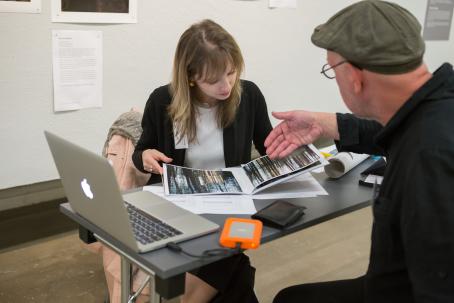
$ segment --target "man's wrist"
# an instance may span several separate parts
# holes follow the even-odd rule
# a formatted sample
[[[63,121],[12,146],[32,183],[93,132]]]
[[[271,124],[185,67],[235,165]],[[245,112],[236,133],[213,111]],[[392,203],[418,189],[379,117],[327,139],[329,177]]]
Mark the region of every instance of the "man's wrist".
[[[339,134],[336,113],[317,112],[316,115],[316,119],[319,123],[321,128],[321,136],[335,140],[339,140]]]

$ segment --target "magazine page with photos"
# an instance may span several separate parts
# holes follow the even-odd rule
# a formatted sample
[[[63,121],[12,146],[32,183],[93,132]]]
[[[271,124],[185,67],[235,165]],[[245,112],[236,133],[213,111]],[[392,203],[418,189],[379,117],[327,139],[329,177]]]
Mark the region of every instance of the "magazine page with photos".
[[[253,193],[256,193],[266,188],[294,177],[308,171],[312,170],[328,163],[318,150],[312,145],[307,145],[301,147],[285,158],[272,160],[267,156],[263,156],[241,166],[254,187]]]
[[[164,164],[163,168],[164,172],[164,187],[166,195],[187,194],[243,194],[242,189],[232,172],[220,170],[207,170],[195,169],[168,164]]]
[[[328,163],[318,150],[312,145],[308,145],[301,147],[285,158],[271,160],[267,155],[253,160],[239,167],[228,168],[216,170],[207,170],[195,169],[168,164],[164,164],[163,169],[164,189],[166,195],[195,194],[203,195],[212,194],[254,194],[264,189],[287,180],[303,173],[313,170]]]

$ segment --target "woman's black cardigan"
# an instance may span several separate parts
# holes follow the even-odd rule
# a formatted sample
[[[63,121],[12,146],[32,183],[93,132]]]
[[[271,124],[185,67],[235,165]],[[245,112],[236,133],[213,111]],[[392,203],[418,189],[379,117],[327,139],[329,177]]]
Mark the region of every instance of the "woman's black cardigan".
[[[242,89],[241,100],[234,121],[230,125],[223,129],[224,149],[225,167],[237,166],[251,160],[251,146],[252,142],[261,155],[265,154],[264,142],[272,127],[270,122],[264,97],[259,89],[253,82],[245,80],[241,80]],[[132,158],[134,164],[141,172],[146,172],[143,167],[142,156],[142,152],[147,149],[156,149],[173,159],[172,164],[183,166],[185,158],[185,149],[175,149],[173,130],[173,126],[168,114],[168,107],[171,101],[171,95],[169,89],[169,85],[165,85],[154,90],[147,101],[142,121],[143,132],[135,148]],[[161,182],[160,176],[153,174],[147,184]]]

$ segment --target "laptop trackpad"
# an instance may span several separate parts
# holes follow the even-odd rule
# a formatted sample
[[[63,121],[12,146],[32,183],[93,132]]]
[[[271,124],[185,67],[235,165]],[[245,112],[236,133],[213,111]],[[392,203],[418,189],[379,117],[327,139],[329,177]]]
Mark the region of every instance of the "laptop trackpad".
[[[130,204],[142,207],[145,205],[155,205],[171,203],[161,197],[149,192],[145,191],[137,191],[135,192],[128,193],[123,195],[123,199]]]
[[[162,220],[175,218],[181,216],[190,214],[191,213],[175,205],[171,202],[149,192],[143,191],[138,191],[136,192],[128,193],[123,196],[126,201],[137,207],[146,211],[151,215],[157,218]]]
[[[169,219],[173,219],[181,216],[185,216],[188,215],[188,211],[185,210],[175,205],[171,204],[160,204],[162,205],[158,205],[149,207],[144,207],[144,209],[149,211],[151,215],[152,215],[162,220]]]

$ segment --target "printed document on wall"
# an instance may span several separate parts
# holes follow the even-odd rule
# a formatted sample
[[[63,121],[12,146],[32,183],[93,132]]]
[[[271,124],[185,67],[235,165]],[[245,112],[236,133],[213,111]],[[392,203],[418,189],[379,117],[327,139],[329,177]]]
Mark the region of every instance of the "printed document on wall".
[[[102,31],[96,31],[54,30],[52,33],[53,51],[53,69],[54,91],[54,111],[59,111],[76,110],[85,108],[98,107],[102,107],[102,81],[103,83],[102,64],[103,60],[102,53]]]

